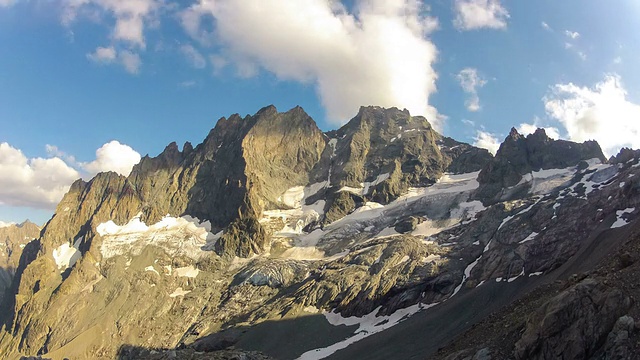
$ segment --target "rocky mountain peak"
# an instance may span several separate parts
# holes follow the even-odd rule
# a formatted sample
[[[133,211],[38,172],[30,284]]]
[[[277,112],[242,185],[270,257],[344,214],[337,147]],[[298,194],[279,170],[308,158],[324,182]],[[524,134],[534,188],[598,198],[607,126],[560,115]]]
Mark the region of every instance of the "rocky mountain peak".
[[[517,141],[517,140],[522,138],[523,136],[519,133],[515,127],[512,127],[507,138],[505,141],[509,140],[513,140]]]
[[[580,162],[585,160],[596,159],[604,163],[606,160],[599,145],[594,141],[587,141],[582,144],[564,140],[555,140],[548,137],[544,129],[539,129],[525,137],[518,133],[516,129],[512,128],[509,134],[501,145],[494,159],[483,168],[478,178],[481,186],[478,192],[478,197],[489,203],[507,199],[519,189],[513,188],[522,181],[523,176],[532,172],[547,169],[575,166]]]

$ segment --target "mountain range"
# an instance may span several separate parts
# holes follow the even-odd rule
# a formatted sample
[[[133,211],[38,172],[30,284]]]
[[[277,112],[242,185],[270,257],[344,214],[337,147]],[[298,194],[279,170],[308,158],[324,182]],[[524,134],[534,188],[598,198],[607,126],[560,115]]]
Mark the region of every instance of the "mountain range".
[[[199,146],[170,144],[156,157],[144,156],[127,177],[110,172],[74,183],[42,230],[27,223],[8,236],[0,252],[1,331],[0,352],[7,359],[34,356],[56,359],[412,359],[628,359],[640,352],[638,325],[640,310],[633,299],[640,295],[639,228],[636,222],[640,200],[640,152],[628,148],[607,160],[596,141],[580,143],[550,139],[542,128],[524,137],[513,128],[494,157],[486,150],[440,135],[425,118],[394,108],[364,107],[342,128],[324,133],[300,106],[283,113],[269,105],[252,116],[221,118]]]

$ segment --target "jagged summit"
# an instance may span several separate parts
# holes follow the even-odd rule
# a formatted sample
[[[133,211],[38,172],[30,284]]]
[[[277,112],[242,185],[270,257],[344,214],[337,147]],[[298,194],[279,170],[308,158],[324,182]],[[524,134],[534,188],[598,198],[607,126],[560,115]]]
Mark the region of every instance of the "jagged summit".
[[[577,143],[549,139],[543,129],[524,137],[513,128],[494,157],[487,151],[438,134],[426,119],[396,108],[362,107],[353,119],[339,129],[323,133],[312,118],[299,106],[283,113],[269,105],[253,115],[222,117],[199,145],[170,143],[158,157],[144,156],[128,177],[103,172],[89,181],[75,181],[36,240],[29,243],[22,254],[2,312],[6,326],[0,334],[1,354],[42,354],[53,358],[142,357],[180,346],[185,354],[227,347],[265,351],[277,358],[319,358],[319,354],[353,359],[365,349],[372,358],[428,357],[450,338],[514,299],[514,294],[563,277],[566,271],[600,260],[608,253],[602,249],[634,219],[640,206],[640,156],[631,149],[616,156],[615,165],[607,164],[596,142]],[[402,346],[391,356],[384,346],[386,333]],[[433,340],[417,341],[405,334],[419,334]],[[281,346],[283,335],[292,346]]]
[[[478,179],[481,185],[477,193],[478,198],[482,199],[484,203],[494,203],[498,201],[507,200],[523,189],[516,186],[521,182],[524,176],[532,172],[547,169],[566,168],[570,166],[575,166],[582,161],[593,159],[606,163],[606,159],[598,143],[594,141],[587,141],[582,144],[564,140],[555,140],[548,137],[544,129],[539,129],[525,137],[513,128],[500,146],[494,159],[482,169]]]

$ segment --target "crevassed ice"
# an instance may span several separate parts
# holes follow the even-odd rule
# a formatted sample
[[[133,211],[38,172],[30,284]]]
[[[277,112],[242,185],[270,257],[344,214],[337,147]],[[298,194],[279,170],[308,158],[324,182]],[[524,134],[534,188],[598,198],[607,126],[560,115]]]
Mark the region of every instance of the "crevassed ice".
[[[194,218],[187,216],[179,218],[166,216],[155,224],[149,226],[140,220],[140,213],[123,226],[118,226],[111,220],[97,226],[96,230],[103,238],[100,251],[104,259],[127,253],[137,256],[147,245],[154,245],[162,248],[171,255],[184,255],[196,259],[200,258],[205,250],[221,237],[222,233],[214,234],[210,233],[211,226],[210,222],[201,222]]]

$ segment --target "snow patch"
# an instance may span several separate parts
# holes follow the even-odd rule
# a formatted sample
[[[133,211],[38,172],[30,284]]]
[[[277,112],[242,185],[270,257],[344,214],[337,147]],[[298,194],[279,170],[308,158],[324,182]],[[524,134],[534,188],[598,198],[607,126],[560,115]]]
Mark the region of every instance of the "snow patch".
[[[466,281],[470,276],[471,272],[481,259],[483,255],[480,255],[477,259],[466,267],[464,271],[462,280],[460,284],[454,289],[454,291],[450,297],[450,298],[454,296],[459,292]]]
[[[183,296],[191,292],[192,291],[183,290],[182,287],[178,287],[174,292],[169,295],[169,297],[174,298],[179,296]]]
[[[365,338],[390,328],[396,325],[417,313],[437,305],[439,303],[429,304],[430,305],[417,304],[407,308],[398,310],[393,314],[385,316],[375,316],[380,309],[378,308],[369,314],[362,317],[353,317],[345,318],[340,315],[332,312],[325,312],[324,315],[327,321],[334,326],[358,326],[358,328],[351,337],[327,347],[308,351],[301,355],[297,360],[312,360],[323,359],[344,348]]]
[[[158,271],[152,266],[148,266],[143,270],[151,272],[155,272],[158,275],[160,275]]]
[[[196,278],[200,272],[200,270],[191,265],[192,266],[177,268],[173,272],[177,275],[175,276],[181,277]]]
[[[57,266],[63,271],[68,268],[72,267],[82,255],[78,249],[79,245],[83,238],[82,237],[77,239],[72,247],[69,243],[64,243],[57,248],[53,250],[52,255]]]
[[[507,282],[510,283],[514,281],[518,278],[525,275],[525,271],[524,267],[523,267],[521,272],[517,275],[514,277],[508,279]]]
[[[534,240],[537,235],[539,235],[540,234],[536,232],[532,232],[528,237],[518,243],[521,244],[522,244],[526,242]]]
[[[622,227],[630,223],[622,217],[635,211],[635,208],[628,208],[624,210],[620,210],[616,212],[617,218],[617,220],[611,225],[610,229],[618,228]]]

